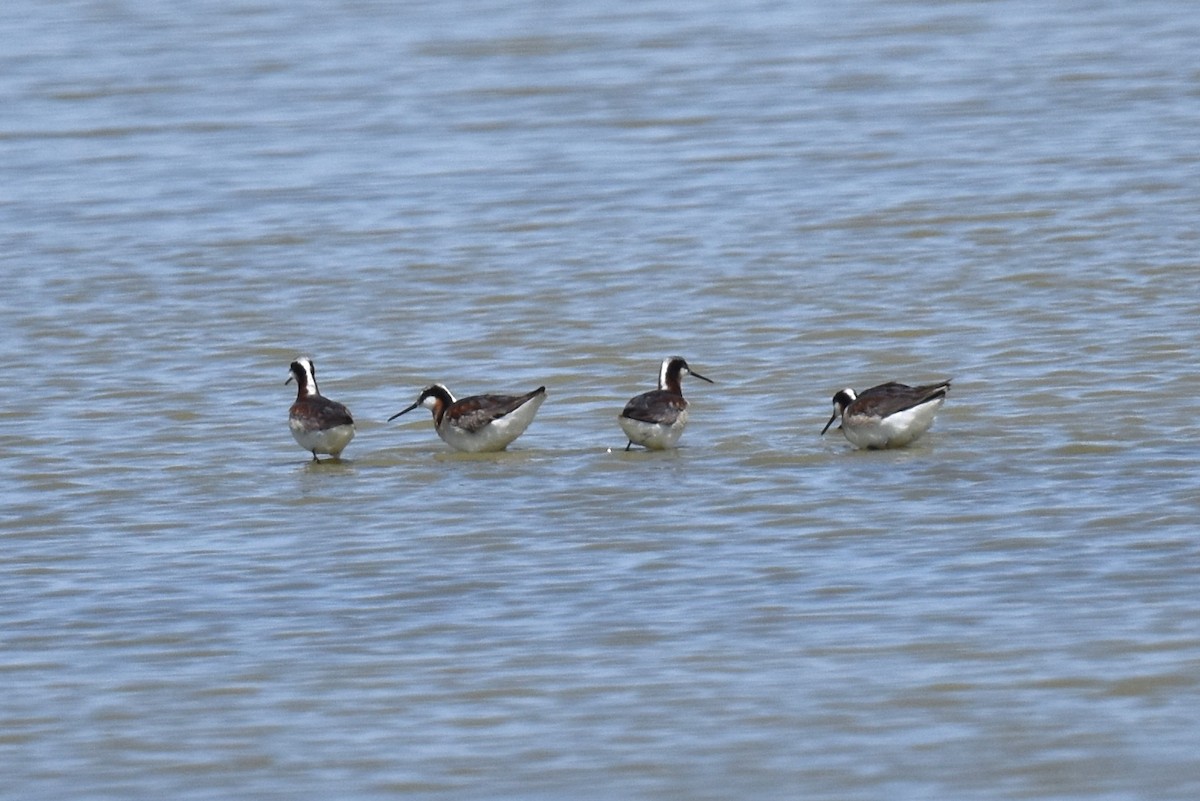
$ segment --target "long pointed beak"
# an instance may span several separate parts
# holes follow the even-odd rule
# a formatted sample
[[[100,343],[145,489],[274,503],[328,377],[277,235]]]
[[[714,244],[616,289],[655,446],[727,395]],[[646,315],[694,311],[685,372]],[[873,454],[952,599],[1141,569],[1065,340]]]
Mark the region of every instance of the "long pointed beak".
[[[826,425],[821,432],[822,437],[838,417],[838,413],[835,411]]]
[[[689,369],[688,373],[693,377],[709,383],[715,383],[710,379],[695,372]]]
[[[388,418],[388,422],[389,422],[399,417],[416,408],[420,405],[419,401],[413,403],[413,404],[392,416]]]
[[[285,386],[291,383],[294,379],[294,375],[289,375],[287,379],[285,381]]]

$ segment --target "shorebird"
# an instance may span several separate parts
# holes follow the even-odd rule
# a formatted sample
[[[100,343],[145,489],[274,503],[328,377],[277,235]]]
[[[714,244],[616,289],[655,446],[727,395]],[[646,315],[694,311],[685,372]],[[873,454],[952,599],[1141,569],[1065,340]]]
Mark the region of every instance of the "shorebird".
[[[849,388],[841,390],[833,396],[834,413],[821,433],[825,433],[840,415],[842,421],[840,428],[848,441],[859,448],[878,449],[904,446],[916,440],[932,425],[936,413],[943,403],[950,386],[950,380],[915,387],[896,382],[890,382],[867,389],[860,394]]]
[[[424,389],[413,404],[389,418],[390,421],[420,406],[431,410],[436,430],[440,438],[457,450],[468,452],[493,452],[503,450],[526,430],[546,396],[545,386],[523,395],[484,394],[456,400],[449,390],[442,384],[434,384]]]
[[[321,395],[315,377],[315,366],[309,357],[299,357],[290,364],[290,374],[284,385],[293,380],[297,381],[297,399],[289,409],[289,427],[295,439],[300,446],[313,454],[313,459],[319,461],[317,453],[329,454],[336,460],[355,435],[354,421],[347,407]]]
[[[683,397],[681,389],[681,377],[688,374],[712,384],[711,380],[691,370],[685,359],[677,355],[663,359],[660,369],[657,389],[636,396],[628,402],[618,417],[618,422],[628,439],[627,451],[635,444],[654,450],[670,449],[675,447],[686,425],[688,417],[688,403]]]

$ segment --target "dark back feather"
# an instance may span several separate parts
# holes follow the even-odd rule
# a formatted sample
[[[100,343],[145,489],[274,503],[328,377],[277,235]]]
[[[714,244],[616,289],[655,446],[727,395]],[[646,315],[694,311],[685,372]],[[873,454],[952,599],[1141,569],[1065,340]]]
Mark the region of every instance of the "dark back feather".
[[[512,412],[546,390],[543,386],[525,395],[510,395],[484,394],[461,399],[450,405],[445,412],[454,426],[470,432],[474,432]]]
[[[681,412],[687,409],[688,403],[680,394],[667,390],[654,390],[634,397],[625,405],[622,415],[627,418],[645,422],[671,425],[677,420]]]

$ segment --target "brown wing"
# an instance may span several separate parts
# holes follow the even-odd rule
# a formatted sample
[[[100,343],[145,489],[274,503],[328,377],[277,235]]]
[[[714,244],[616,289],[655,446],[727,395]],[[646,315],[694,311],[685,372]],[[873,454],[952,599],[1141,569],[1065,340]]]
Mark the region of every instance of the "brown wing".
[[[324,429],[344,425],[353,425],[352,415],[346,406],[321,396],[310,396],[293,404],[290,411],[291,415],[304,422],[306,426],[316,429]]]
[[[503,417],[546,390],[540,386],[537,390],[523,395],[509,395],[487,394],[460,399],[451,405],[445,413],[453,425],[469,432],[475,432],[494,421]]]
[[[680,413],[686,409],[688,405],[687,401],[680,395],[666,390],[654,390],[634,397],[626,405],[622,413],[624,417],[645,422],[672,425],[678,418]]]
[[[950,381],[913,387],[897,382],[889,382],[863,391],[852,404],[854,413],[885,417],[946,395],[950,386]]]

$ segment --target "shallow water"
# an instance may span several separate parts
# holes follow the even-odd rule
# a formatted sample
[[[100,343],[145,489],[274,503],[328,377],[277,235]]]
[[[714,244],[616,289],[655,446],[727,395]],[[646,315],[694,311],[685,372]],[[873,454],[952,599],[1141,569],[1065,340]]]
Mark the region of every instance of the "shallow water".
[[[1200,633],[1197,328],[1200,274],[1196,259],[1199,18],[1188,3],[852,3],[845,7],[645,3],[632,7],[335,3],[214,0],[189,4],[11,3],[0,10],[0,155],[0,359],[10,384],[0,415],[0,542],[0,770],[15,798],[884,798],[1193,799],[1200,793]],[[954,388],[933,429],[911,449],[864,453],[821,431],[837,388],[954,377]],[[384,422],[436,379],[460,394],[550,388],[532,428],[504,455],[452,454],[423,413]],[[685,382],[692,418],[677,453],[628,452],[614,416],[674,352],[717,383]],[[341,462],[312,463],[287,432],[287,362],[302,352],[315,359],[323,392],[354,410],[359,432]]]

